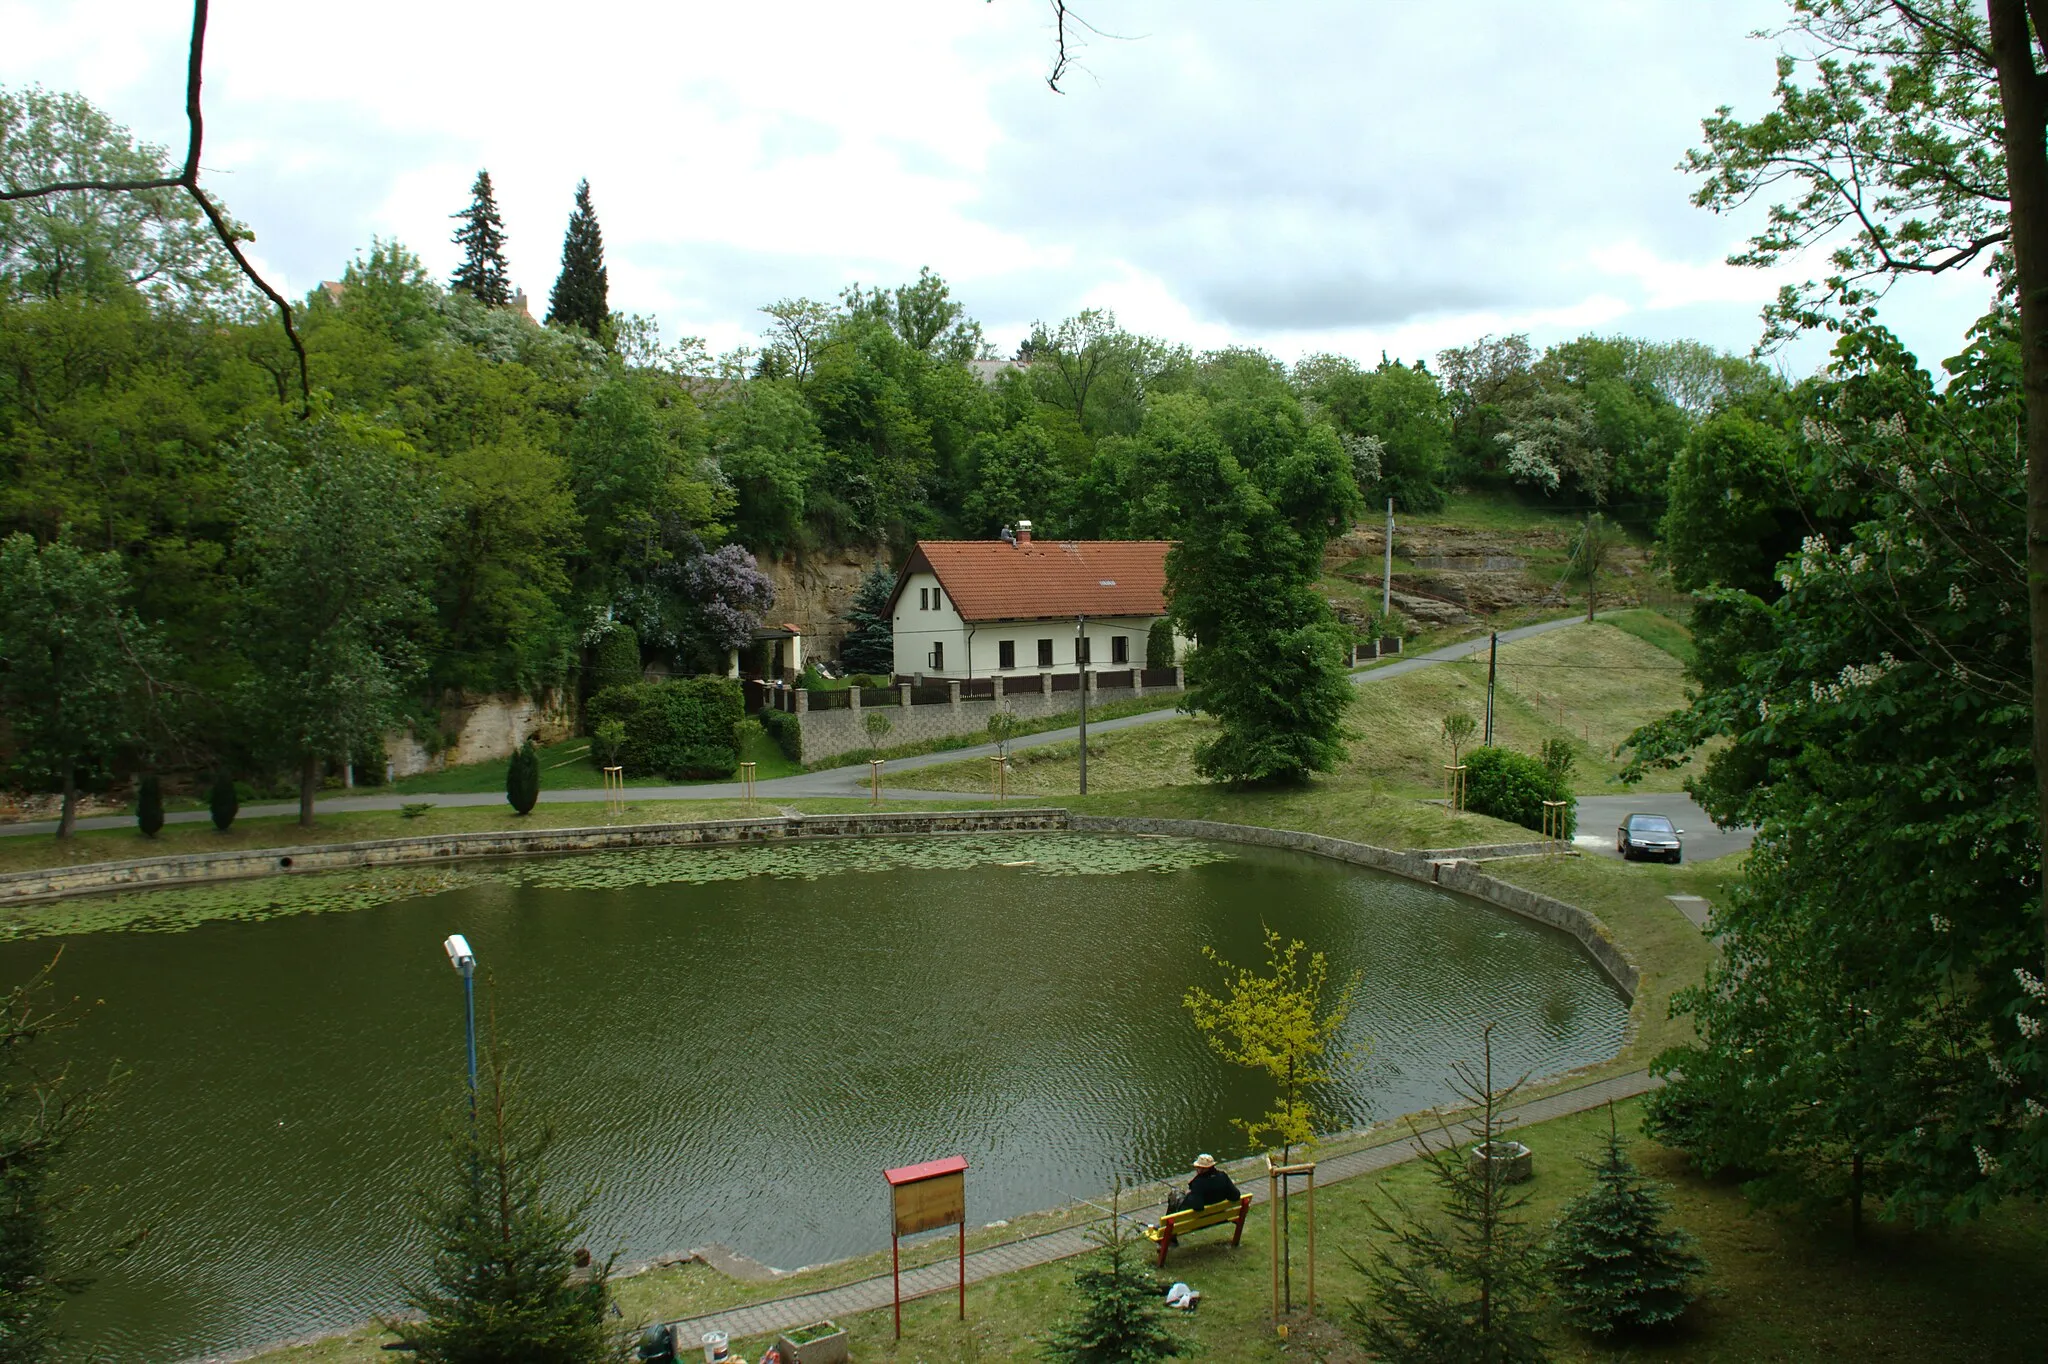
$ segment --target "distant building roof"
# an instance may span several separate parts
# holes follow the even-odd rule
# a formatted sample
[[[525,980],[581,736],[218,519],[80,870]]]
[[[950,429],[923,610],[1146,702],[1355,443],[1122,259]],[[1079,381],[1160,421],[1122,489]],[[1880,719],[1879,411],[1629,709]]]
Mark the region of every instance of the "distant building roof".
[[[1037,541],[1017,544],[995,541],[920,541],[898,579],[890,610],[912,574],[922,571],[934,573],[962,620],[978,622],[1095,616],[1155,617],[1166,614],[1164,563],[1171,541]]]
[[[979,381],[985,385],[993,385],[1003,372],[1014,369],[1021,372],[1028,371],[1031,362],[997,358],[977,358],[967,361],[969,369]]]

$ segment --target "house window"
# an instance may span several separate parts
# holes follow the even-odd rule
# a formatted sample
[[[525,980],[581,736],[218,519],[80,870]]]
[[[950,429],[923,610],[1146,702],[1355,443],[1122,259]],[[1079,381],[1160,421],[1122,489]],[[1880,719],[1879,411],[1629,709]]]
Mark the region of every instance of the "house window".
[[[943,642],[935,642],[930,650],[929,659],[929,667],[934,672],[943,671],[945,667]]]
[[[1091,647],[1092,641],[1084,635],[1077,640],[1077,656],[1079,664],[1084,666],[1092,663],[1092,651]]]
[[[1051,638],[1037,640],[1037,667],[1052,667],[1054,662],[1054,642]]]
[[[1000,669],[1008,670],[1016,668],[1015,656],[1016,650],[1015,642],[1011,640],[1001,640],[998,645],[998,665]]]
[[[920,610],[930,610],[930,590],[925,588],[920,588]]]
[[[1111,664],[1125,664],[1129,663],[1128,638],[1122,635],[1112,636],[1111,643]]]
[[[933,609],[941,609],[944,607],[943,588],[935,587],[932,589]]]

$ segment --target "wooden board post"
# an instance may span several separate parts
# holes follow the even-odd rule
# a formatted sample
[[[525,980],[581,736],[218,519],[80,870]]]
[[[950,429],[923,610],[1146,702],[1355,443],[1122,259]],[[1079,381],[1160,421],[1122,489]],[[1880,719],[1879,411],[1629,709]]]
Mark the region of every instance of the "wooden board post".
[[[963,1156],[954,1156],[891,1169],[884,1172],[892,1193],[892,1278],[896,1340],[901,1338],[900,1237],[949,1225],[958,1226],[958,1319],[965,1320],[965,1208],[964,1177],[969,1164]]]

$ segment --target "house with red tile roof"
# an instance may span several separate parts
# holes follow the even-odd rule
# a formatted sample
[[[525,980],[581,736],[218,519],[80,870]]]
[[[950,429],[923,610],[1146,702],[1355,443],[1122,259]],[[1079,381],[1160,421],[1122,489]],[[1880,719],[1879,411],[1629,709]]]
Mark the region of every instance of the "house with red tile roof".
[[[1004,539],[984,541],[920,541],[899,574],[891,604],[897,676],[948,679],[1030,676],[1054,672],[1097,671],[1144,667],[1148,631],[1166,612],[1165,561],[1170,541],[1036,541],[1026,520]]]

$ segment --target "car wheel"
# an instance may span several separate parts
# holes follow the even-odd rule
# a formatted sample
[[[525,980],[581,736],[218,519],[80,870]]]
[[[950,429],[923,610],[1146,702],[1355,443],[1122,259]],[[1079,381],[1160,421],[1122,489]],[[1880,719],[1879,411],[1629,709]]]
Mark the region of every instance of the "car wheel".
[[[1682,858],[1682,851],[1674,851],[1669,856],[1668,860],[1671,865],[1677,865],[1681,864]]]

